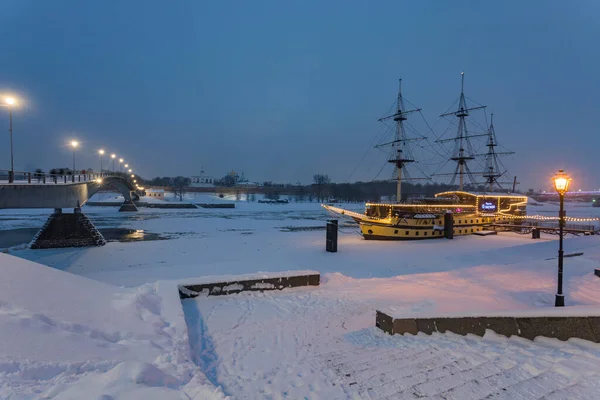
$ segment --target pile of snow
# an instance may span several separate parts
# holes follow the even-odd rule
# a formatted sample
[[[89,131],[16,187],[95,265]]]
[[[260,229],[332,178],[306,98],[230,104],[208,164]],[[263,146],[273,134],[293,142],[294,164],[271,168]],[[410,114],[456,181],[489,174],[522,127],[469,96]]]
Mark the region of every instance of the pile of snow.
[[[4,254],[0,254],[0,390],[0,398],[129,398],[180,399],[184,391],[189,397],[212,398],[223,398],[221,390],[212,385],[198,367],[191,362],[185,324],[176,286],[172,284],[145,285],[134,289],[118,288]]]

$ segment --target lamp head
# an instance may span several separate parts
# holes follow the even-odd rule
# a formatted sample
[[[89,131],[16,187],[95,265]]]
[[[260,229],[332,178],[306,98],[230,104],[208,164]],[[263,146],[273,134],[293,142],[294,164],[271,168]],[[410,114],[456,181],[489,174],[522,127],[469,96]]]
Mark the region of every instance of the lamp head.
[[[568,192],[569,187],[572,180],[563,170],[559,170],[559,171],[553,178],[555,190],[560,194],[563,195]]]

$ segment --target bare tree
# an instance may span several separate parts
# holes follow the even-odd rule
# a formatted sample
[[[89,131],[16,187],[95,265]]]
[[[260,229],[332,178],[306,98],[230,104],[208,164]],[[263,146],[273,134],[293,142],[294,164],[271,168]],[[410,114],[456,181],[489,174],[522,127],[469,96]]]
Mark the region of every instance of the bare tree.
[[[331,182],[329,177],[325,174],[315,174],[313,177],[314,186],[316,190],[315,196],[321,201],[323,200],[324,192],[324,187]]]
[[[172,180],[172,182],[170,186],[171,187],[171,191],[174,193],[175,197],[179,197],[180,201],[183,201],[183,196],[187,193],[187,189],[191,183],[189,178],[181,177],[183,176],[178,176]]]

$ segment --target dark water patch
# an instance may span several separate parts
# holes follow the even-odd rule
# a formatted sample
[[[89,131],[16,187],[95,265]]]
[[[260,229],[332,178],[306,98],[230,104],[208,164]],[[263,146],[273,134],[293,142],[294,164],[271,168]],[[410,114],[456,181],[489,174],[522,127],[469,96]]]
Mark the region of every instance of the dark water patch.
[[[16,229],[4,230],[0,230],[0,248],[7,248],[29,243],[40,229],[38,228],[14,228]]]
[[[149,232],[144,230],[129,229],[121,228],[104,228],[99,230],[102,234],[107,242],[119,242],[123,243],[132,242],[146,241],[163,240],[169,239],[156,233]]]
[[[124,243],[131,242],[163,240],[168,240],[168,237],[155,233],[142,230],[119,228],[101,228],[99,230],[107,242],[120,242]],[[0,248],[6,248],[29,244],[37,233],[39,232],[40,228],[17,228],[6,230],[0,230]]]

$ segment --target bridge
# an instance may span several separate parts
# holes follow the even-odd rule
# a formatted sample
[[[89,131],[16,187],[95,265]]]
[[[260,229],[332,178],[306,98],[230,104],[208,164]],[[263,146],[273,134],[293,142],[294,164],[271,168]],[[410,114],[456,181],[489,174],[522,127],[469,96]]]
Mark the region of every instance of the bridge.
[[[600,202],[600,190],[594,190],[592,191],[579,191],[569,192],[564,195],[566,200],[586,202],[591,202],[597,199]],[[554,192],[544,192],[542,193],[537,193],[529,195],[529,197],[537,201],[559,201],[559,197],[558,193]]]
[[[132,180],[119,175],[96,174],[64,175],[53,175],[29,173],[15,173],[15,178],[12,184],[2,180],[2,176],[6,176],[0,170],[0,209],[15,208],[52,208],[56,209],[69,208],[78,208],[85,204],[96,192],[105,187],[110,187],[122,194],[125,200],[121,211],[138,211],[133,202],[140,199]]]
[[[111,187],[121,193],[125,200],[119,211],[138,211],[134,201],[140,199],[134,184],[127,176],[117,175],[96,174],[64,175],[48,175],[41,173],[14,173],[7,171],[0,171],[0,209],[17,208],[49,208],[54,210],[44,225],[31,242],[31,249],[101,246],[107,242],[88,218],[81,212],[81,208],[96,192],[105,187]],[[63,208],[73,208],[74,212],[63,214]],[[7,180],[2,180],[3,175]]]

